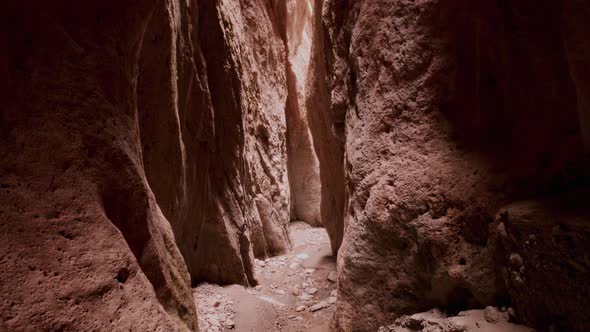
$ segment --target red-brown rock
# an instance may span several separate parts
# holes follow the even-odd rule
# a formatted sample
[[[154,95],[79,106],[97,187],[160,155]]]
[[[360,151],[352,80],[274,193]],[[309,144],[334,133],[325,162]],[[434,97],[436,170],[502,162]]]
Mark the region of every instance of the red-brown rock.
[[[576,104],[578,100],[563,45],[561,8],[559,3],[466,2],[384,0],[380,1],[326,1],[323,6],[323,25],[316,23],[316,34],[323,35],[324,54],[313,53],[312,58],[323,59],[326,69],[314,69],[331,73],[331,79],[318,79],[316,92],[325,88],[330,99],[321,116],[329,129],[322,132],[313,126],[314,142],[323,141],[322,133],[331,132],[344,139],[344,181],[346,185],[343,241],[338,256],[338,301],[334,322],[337,330],[350,331],[376,329],[378,323],[391,320],[403,313],[410,313],[438,306],[453,310],[502,302],[505,298],[504,285],[494,266],[495,247],[488,243],[488,226],[497,208],[505,202],[520,197],[580,185],[572,179],[582,179],[585,172],[582,160],[582,142]],[[319,148],[320,169],[328,165]],[[322,183],[331,177],[322,172]],[[332,143],[332,150],[341,146],[337,143]]]
[[[253,284],[252,259],[288,251],[289,194],[286,157],[286,52],[271,2],[193,1],[162,1],[128,2],[27,4],[8,1],[0,5],[3,15],[0,62],[2,101],[1,115],[0,244],[2,252],[0,326],[10,330],[122,330],[153,331],[197,330],[197,320],[190,284],[201,280]]]
[[[590,214],[586,200],[581,197],[587,197],[588,192],[578,192],[563,196],[559,199],[536,200],[517,202],[501,208],[497,216],[498,225],[496,238],[500,249],[499,263],[501,274],[507,285],[516,313],[524,322],[541,330],[552,328],[559,331],[585,331],[590,325],[590,308],[585,304],[590,294],[590,286],[587,281],[590,270],[590,245],[587,241],[590,237]]]

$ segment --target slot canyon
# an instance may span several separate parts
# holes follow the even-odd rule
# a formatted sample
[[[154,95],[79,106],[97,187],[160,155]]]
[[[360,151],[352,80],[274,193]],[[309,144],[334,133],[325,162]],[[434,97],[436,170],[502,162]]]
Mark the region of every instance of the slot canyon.
[[[1,0],[0,11],[0,331],[198,331],[561,332],[590,332],[590,167],[590,2],[579,0],[175,0],[31,1]]]

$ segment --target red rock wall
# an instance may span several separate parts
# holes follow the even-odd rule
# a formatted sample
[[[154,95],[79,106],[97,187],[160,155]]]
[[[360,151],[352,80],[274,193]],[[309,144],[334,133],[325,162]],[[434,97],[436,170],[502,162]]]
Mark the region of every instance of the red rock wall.
[[[501,274],[503,261],[496,261],[498,251],[488,228],[496,211],[503,203],[526,197],[552,194],[583,185],[586,177],[580,121],[586,115],[583,73],[587,56],[582,43],[570,42],[576,53],[568,52],[563,48],[565,27],[569,25],[578,41],[585,24],[571,22],[561,3],[469,1],[421,1],[383,0],[379,1],[325,1],[315,29],[317,47],[312,52],[312,66],[317,74],[309,81],[316,86],[314,104],[323,105],[323,111],[310,123],[316,144],[321,169],[338,167],[337,153],[322,154],[321,150],[341,148],[338,141],[328,142],[325,138],[339,137],[344,140],[343,176],[346,187],[343,218],[333,223],[344,223],[343,243],[338,253],[339,295],[334,321],[336,330],[371,330],[401,314],[441,306],[453,310],[509,301]],[[336,177],[321,172],[323,186]],[[331,198],[322,195],[322,210]],[[578,9],[587,7],[574,1]],[[571,57],[579,60],[572,66]]]
[[[1,182],[1,232],[2,268],[0,272],[0,288],[3,294],[0,320],[7,330],[109,330],[113,329],[160,330],[196,330],[197,323],[189,276],[169,223],[159,206],[145,175],[140,140],[138,81],[141,52],[150,18],[159,14],[154,2],[105,2],[79,5],[66,2],[30,5],[11,1],[3,3],[1,12],[5,14],[2,21],[2,107]],[[172,20],[162,17],[161,29]]]
[[[333,253],[337,253],[341,244],[344,224],[343,219],[345,196],[345,190],[343,160],[343,143],[340,129],[344,120],[341,113],[336,112],[332,107],[330,92],[330,86],[332,86],[332,68],[333,52],[329,37],[325,32],[325,27],[322,17],[323,0],[315,0],[313,6],[314,13],[313,18],[313,32],[310,63],[309,63],[306,87],[306,98],[307,118],[313,138],[314,147],[320,166],[321,200],[320,207],[322,222],[329,236]]]
[[[117,329],[174,331],[198,329],[190,284],[204,280],[253,284],[252,259],[288,251],[289,193],[286,162],[285,111],[287,88],[285,75],[286,55],[271,1],[166,1],[108,1],[93,5],[68,2],[29,5],[12,1],[1,4],[2,19],[0,70],[2,76],[0,205],[2,262],[0,289],[4,295],[0,305],[0,327],[10,330],[108,330]]]
[[[288,234],[289,212],[289,192],[286,161],[286,131],[285,108],[287,93],[285,73],[285,50],[278,26],[274,7],[270,1],[221,1],[216,2],[203,2],[199,12],[200,26],[199,38],[207,65],[207,75],[214,112],[214,135],[210,158],[209,188],[211,197],[207,215],[200,229],[197,253],[198,277],[224,283],[254,284],[252,269],[253,255],[260,258],[278,254],[290,249],[290,242]]]
[[[312,41],[313,5],[311,0],[292,0],[286,2],[285,32],[286,46],[288,50],[287,73],[288,95],[286,112],[287,124],[288,159],[289,177],[291,192],[291,218],[295,220],[302,220],[313,226],[322,226],[322,221],[320,212],[321,188],[319,170],[319,164],[314,149],[307,118],[307,108],[305,103],[307,91],[306,86]]]

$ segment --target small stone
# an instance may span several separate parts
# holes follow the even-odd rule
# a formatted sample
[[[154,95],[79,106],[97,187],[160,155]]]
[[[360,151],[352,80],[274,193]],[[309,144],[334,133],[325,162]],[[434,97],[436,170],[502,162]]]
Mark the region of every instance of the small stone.
[[[261,285],[257,285],[255,288],[256,291],[261,291],[262,290],[262,286]]]
[[[329,304],[327,302],[323,301],[320,302],[310,307],[309,310],[312,312],[318,311],[329,306]]]
[[[318,289],[314,287],[310,288],[307,288],[305,291],[306,294],[313,295],[317,293],[318,291]]]
[[[272,289],[276,289],[277,287],[275,284],[271,284],[270,287]]]
[[[263,267],[267,266],[266,265],[265,261],[259,260],[261,261],[256,262],[258,263],[258,266]]]
[[[304,260],[310,257],[307,253],[302,253],[297,255],[296,254],[296,259],[303,260]]]
[[[301,295],[300,294],[299,299],[300,299],[304,301],[308,301],[313,299],[313,295],[310,295],[306,293],[305,293]]]
[[[505,226],[503,222],[500,222],[496,228],[499,235],[503,238],[507,238],[508,236]]]
[[[315,270],[315,269],[308,268],[310,269],[306,269],[305,271],[307,274],[311,274],[316,271]]]
[[[284,290],[280,289],[277,289],[273,291],[274,293],[280,295],[284,295],[286,292]]]
[[[517,268],[521,266],[523,264],[523,260],[521,256],[520,255],[516,253],[512,253],[509,257],[509,261],[511,265],[512,266]]]
[[[217,300],[213,303],[214,308],[215,307],[219,307],[221,305],[221,301]]]
[[[331,291],[330,294],[331,297],[337,297],[337,290],[335,289]]]
[[[423,329],[425,324],[425,320],[424,318],[417,315],[413,315],[411,316],[403,316],[399,319],[400,321],[400,325],[411,330],[417,330],[419,331]]]
[[[233,329],[235,326],[235,322],[233,320],[229,319],[227,319],[224,324],[227,328]]]
[[[307,309],[307,307],[303,305],[301,305],[297,307],[296,310],[298,312],[299,312],[303,311]]]
[[[336,297],[329,297],[328,299],[328,303],[332,304],[336,303],[337,299]]]
[[[300,290],[299,286],[293,286],[291,290],[292,294],[296,296],[302,295],[301,294],[301,288]]]
[[[497,308],[490,306],[489,306],[484,309],[484,319],[489,323],[497,323],[500,319],[500,313]]]
[[[515,321],[516,319],[516,314],[515,310],[511,307],[510,307],[508,308],[507,308],[506,312],[508,315],[509,322],[510,321]]]
[[[327,276],[327,280],[333,283],[335,283],[337,280],[337,273],[335,271],[331,271]]]

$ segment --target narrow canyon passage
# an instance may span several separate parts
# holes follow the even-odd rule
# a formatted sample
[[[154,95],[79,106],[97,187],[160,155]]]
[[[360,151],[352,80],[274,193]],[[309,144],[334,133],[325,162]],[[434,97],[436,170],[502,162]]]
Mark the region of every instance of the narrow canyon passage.
[[[245,288],[239,285],[217,286],[205,283],[194,288],[200,328],[204,331],[216,332],[233,330],[238,331],[329,331],[329,323],[336,300],[336,273],[335,258],[332,254],[327,234],[323,228],[314,228],[303,222],[297,221],[290,225],[293,248],[288,254],[256,261],[255,275],[260,284],[253,288]]]
[[[502,332],[590,332],[590,204],[590,2],[582,0],[520,1],[479,0],[168,0],[38,1],[0,0],[0,332],[57,331],[167,331]]]

